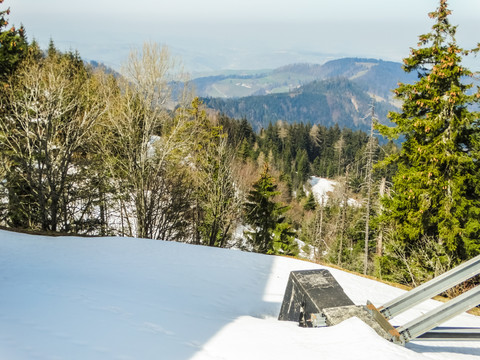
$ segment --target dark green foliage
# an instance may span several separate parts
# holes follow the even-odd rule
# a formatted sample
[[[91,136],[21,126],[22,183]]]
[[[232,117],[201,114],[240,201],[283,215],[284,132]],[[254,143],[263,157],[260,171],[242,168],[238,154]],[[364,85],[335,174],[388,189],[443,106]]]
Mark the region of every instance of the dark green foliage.
[[[337,125],[330,128],[317,125],[303,124],[287,124],[278,122],[274,125],[270,123],[267,128],[261,132],[256,141],[258,145],[258,151],[267,154],[271,153],[273,160],[271,165],[289,177],[293,190],[299,189],[312,175],[331,178],[344,173],[347,164],[355,164],[354,170],[358,175],[362,172],[364,159],[363,152],[368,140],[368,135],[362,131],[354,131],[348,128],[340,129]],[[335,149],[335,145],[343,137],[343,145],[340,159]],[[384,155],[384,151],[378,149],[378,155]]]
[[[215,109],[231,117],[237,118],[246,117],[256,130],[265,129],[270,122],[275,123],[279,118],[290,124],[297,123],[313,123],[329,127],[337,124],[341,127],[368,130],[369,126],[362,119],[368,111],[371,98],[360,86],[349,80],[338,78],[321,81],[314,81],[288,93],[283,93],[227,99],[221,98],[204,98],[205,103],[209,107]],[[388,111],[394,108],[383,101],[377,105],[377,112],[380,118],[385,118]]]
[[[296,193],[296,197],[297,201],[301,201],[306,198],[306,194],[303,188],[303,185],[300,185]]]
[[[219,124],[222,128],[223,133],[226,135],[227,141],[231,148],[236,149],[238,156],[244,161],[248,158],[254,158],[253,145],[256,140],[256,136],[249,122],[244,118],[240,120],[232,119],[224,115],[220,115],[218,121]]]
[[[293,256],[298,256],[299,252],[298,244],[296,243],[295,238],[296,233],[293,228],[292,225],[286,222],[282,222],[277,224],[273,232],[274,253],[279,254],[283,254]]]
[[[302,186],[307,181],[310,174],[311,174],[309,165],[309,161],[307,152],[305,149],[297,153],[296,160],[296,165],[298,176],[299,181]],[[306,146],[306,144],[302,146]]]
[[[410,56],[404,60],[404,71],[418,73],[418,81],[413,84],[400,84],[394,94],[403,101],[402,111],[389,113],[390,119],[397,125],[393,128],[378,126],[381,132],[391,138],[402,136],[404,140],[401,151],[388,157],[383,164],[393,164],[398,168],[393,180],[394,185],[391,197],[385,200],[386,211],[382,219],[391,225],[395,234],[396,252],[404,254],[406,259],[416,256],[417,250],[427,237],[430,242],[440,245],[455,262],[480,254],[480,195],[478,187],[479,164],[474,142],[478,139],[480,114],[470,110],[470,105],[479,102],[480,93],[471,93],[472,85],[467,85],[462,82],[473,74],[461,64],[462,58],[470,52],[459,48],[455,40],[456,27],[451,25],[448,18],[451,12],[445,0],[441,0],[438,9],[429,15],[435,20],[431,33],[419,36],[418,49],[412,49]]]
[[[275,253],[274,238],[274,232],[277,228],[277,237],[279,243],[287,244],[293,233],[288,225],[283,225],[278,230],[277,225],[284,223],[285,220],[284,213],[289,209],[275,201],[275,197],[281,193],[277,189],[274,178],[270,175],[268,165],[265,164],[264,169],[258,180],[252,185],[252,189],[247,196],[247,200],[244,206],[245,219],[247,224],[251,226],[252,230],[245,232],[246,237],[251,243],[256,252],[271,254]]]
[[[10,13],[10,9],[0,11],[0,83],[5,82],[8,76],[13,73],[14,69],[18,66],[20,62],[26,55],[28,46],[26,39],[25,31],[23,27],[17,29],[13,26],[10,27],[6,16]],[[0,4],[4,2],[1,0]]]
[[[313,193],[314,192],[310,192],[303,207],[305,211],[312,211],[316,209],[317,205],[316,200]]]
[[[280,105],[271,97],[252,99],[255,112],[261,113],[264,127],[257,134],[248,120],[250,111],[247,106],[240,109],[242,120],[235,120],[224,115],[209,118],[197,98],[190,107],[179,105],[173,112],[156,106],[163,91],[162,84],[135,87],[133,81],[86,66],[76,52],[60,53],[52,40],[46,52],[42,52],[34,42],[29,48],[29,54],[20,64],[13,55],[4,63],[8,68],[9,99],[2,103],[0,129],[1,162],[0,171],[0,223],[16,227],[75,233],[112,234],[174,240],[219,247],[229,246],[232,232],[242,220],[251,227],[245,234],[254,251],[271,254],[298,255],[297,234],[306,242],[306,252],[313,244],[317,256],[322,259],[330,258],[354,270],[359,270],[364,242],[362,210],[340,205],[349,195],[329,194],[329,201],[316,202],[312,192],[305,196],[304,186],[312,175],[332,178],[344,175],[347,165],[358,197],[362,196],[361,185],[365,177],[365,150],[369,136],[361,130],[352,130],[346,126],[361,127],[358,116],[363,116],[370,99],[358,85],[344,79],[310,84],[288,94],[279,95]],[[271,165],[271,174],[267,165],[250,192],[245,190],[263,163]],[[317,115],[329,120],[330,127],[318,124]],[[17,113],[4,116],[12,104],[16,105]],[[26,94],[39,96],[25,105]],[[151,74],[146,70],[138,80],[148,80]],[[353,68],[360,69],[363,65],[354,63]],[[392,142],[386,149],[395,150]],[[315,108],[322,104],[330,108]],[[241,219],[242,204],[245,215]]]

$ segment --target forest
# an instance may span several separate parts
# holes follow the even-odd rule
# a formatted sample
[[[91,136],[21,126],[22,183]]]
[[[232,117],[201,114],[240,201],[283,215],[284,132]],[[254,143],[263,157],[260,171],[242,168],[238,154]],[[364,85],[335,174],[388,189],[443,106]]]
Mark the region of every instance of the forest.
[[[320,81],[310,82],[287,92],[250,96],[238,98],[206,98],[202,99],[207,106],[218,110],[231,117],[238,118],[246,117],[256,131],[267,127],[269,123],[274,123],[280,119],[289,123],[315,123],[330,127],[336,124],[342,128],[345,127],[367,131],[370,126],[364,119],[372,101],[372,97],[367,92],[366,88],[346,78],[333,78]],[[376,104],[376,112],[381,119],[385,119],[389,110],[394,110],[394,106],[383,100],[378,100]]]
[[[374,103],[361,117],[368,119],[370,131],[353,130],[345,127],[273,120],[258,130],[244,118],[236,119],[211,109],[197,97],[167,47],[151,43],[131,52],[119,75],[102,67],[85,64],[79,53],[58,51],[52,39],[48,48],[43,51],[35,41],[28,42],[25,29],[8,26],[9,9],[0,11],[0,224],[5,228],[52,234],[112,235],[185,242],[207,246],[230,247],[263,253],[305,257],[404,284],[417,285],[480,253],[480,166],[478,159],[480,148],[479,113],[472,110],[472,105],[480,103],[480,90],[463,81],[473,75],[461,62],[462,58],[480,49],[463,50],[456,43],[446,1],[441,0],[438,9],[429,15],[435,22],[431,33],[419,36],[419,44],[404,61],[404,71],[418,73],[418,80],[412,84],[399,84],[394,96],[402,102],[402,110],[389,112],[390,127],[378,121]],[[338,184],[327,200],[313,197],[311,176],[333,179]]]

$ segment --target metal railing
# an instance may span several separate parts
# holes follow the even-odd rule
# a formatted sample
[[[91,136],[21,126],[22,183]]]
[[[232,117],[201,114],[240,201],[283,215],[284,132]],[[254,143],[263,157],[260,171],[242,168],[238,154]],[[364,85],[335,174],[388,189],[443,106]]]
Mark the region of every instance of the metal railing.
[[[434,309],[396,329],[400,333],[399,343],[405,343],[422,335],[442,324],[446,321],[480,304],[480,286],[478,286],[462,294]],[[455,332],[451,332],[450,338],[455,338]],[[432,338],[434,334],[430,337]]]
[[[400,327],[396,328],[394,332],[390,329],[392,336],[391,340],[397,343],[404,344],[409,341],[416,338],[443,339],[447,338],[454,339],[479,339],[480,329],[471,330],[459,328],[444,330],[437,330],[431,331],[448,320],[480,304],[480,285],[451,300]],[[480,256],[476,257],[425,283],[388,302],[377,309],[372,306],[370,310],[374,314],[379,312],[385,319],[388,324],[388,320],[420,303],[437,295],[479,274],[480,274]]]
[[[439,276],[417,287],[379,307],[380,314],[389,319],[411,308],[416,305],[441,293],[459,284],[480,273],[480,255]]]

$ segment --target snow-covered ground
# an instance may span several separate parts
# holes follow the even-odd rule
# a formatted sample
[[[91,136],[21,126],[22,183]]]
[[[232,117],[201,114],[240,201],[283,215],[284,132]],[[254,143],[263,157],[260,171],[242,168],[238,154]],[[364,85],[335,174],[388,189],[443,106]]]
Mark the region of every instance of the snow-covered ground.
[[[312,187],[312,191],[317,201],[321,203],[323,198],[325,204],[328,200],[328,194],[334,191],[337,182],[329,179],[312,176],[310,179],[310,184]]]
[[[278,322],[277,318],[290,271],[317,268],[322,266],[293,259],[160,241],[125,238],[42,237],[0,231],[0,360],[43,359],[91,360],[96,359],[234,360],[259,359],[387,359],[391,360],[430,359],[480,359],[480,342],[448,342],[414,341],[402,347],[386,341],[360,320],[353,318],[333,327],[300,329],[295,322]],[[400,289],[334,269],[329,270],[356,304],[364,305],[368,299],[378,306],[402,293]],[[437,305],[436,301],[431,300],[395,319],[392,323],[401,324]],[[444,326],[480,326],[480,318],[464,313]]]
[[[328,202],[329,196],[335,189],[338,184],[336,181],[324,178],[314,176],[310,176],[310,184],[312,188],[312,191],[318,203],[326,204]],[[360,205],[357,200],[350,198],[347,200],[348,206],[358,206]]]

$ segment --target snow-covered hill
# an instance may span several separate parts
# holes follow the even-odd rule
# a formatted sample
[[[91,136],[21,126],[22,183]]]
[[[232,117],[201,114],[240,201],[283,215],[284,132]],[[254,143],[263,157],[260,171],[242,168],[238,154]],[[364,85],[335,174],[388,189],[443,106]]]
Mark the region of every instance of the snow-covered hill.
[[[160,241],[125,238],[42,237],[0,231],[0,360],[43,359],[92,360],[97,359],[174,360],[319,359],[479,359],[480,344],[476,342],[439,342],[415,341],[403,347],[387,342],[360,320],[353,318],[333,327],[311,329],[299,328],[296,323],[278,321],[277,317],[290,271],[321,267],[314,264],[293,259]],[[333,275],[356,304],[365,304],[368,299],[378,306],[403,292],[399,289],[331,268]],[[480,318],[464,314],[445,325],[480,327]],[[392,322],[401,323],[437,305],[433,300],[404,314]]]

